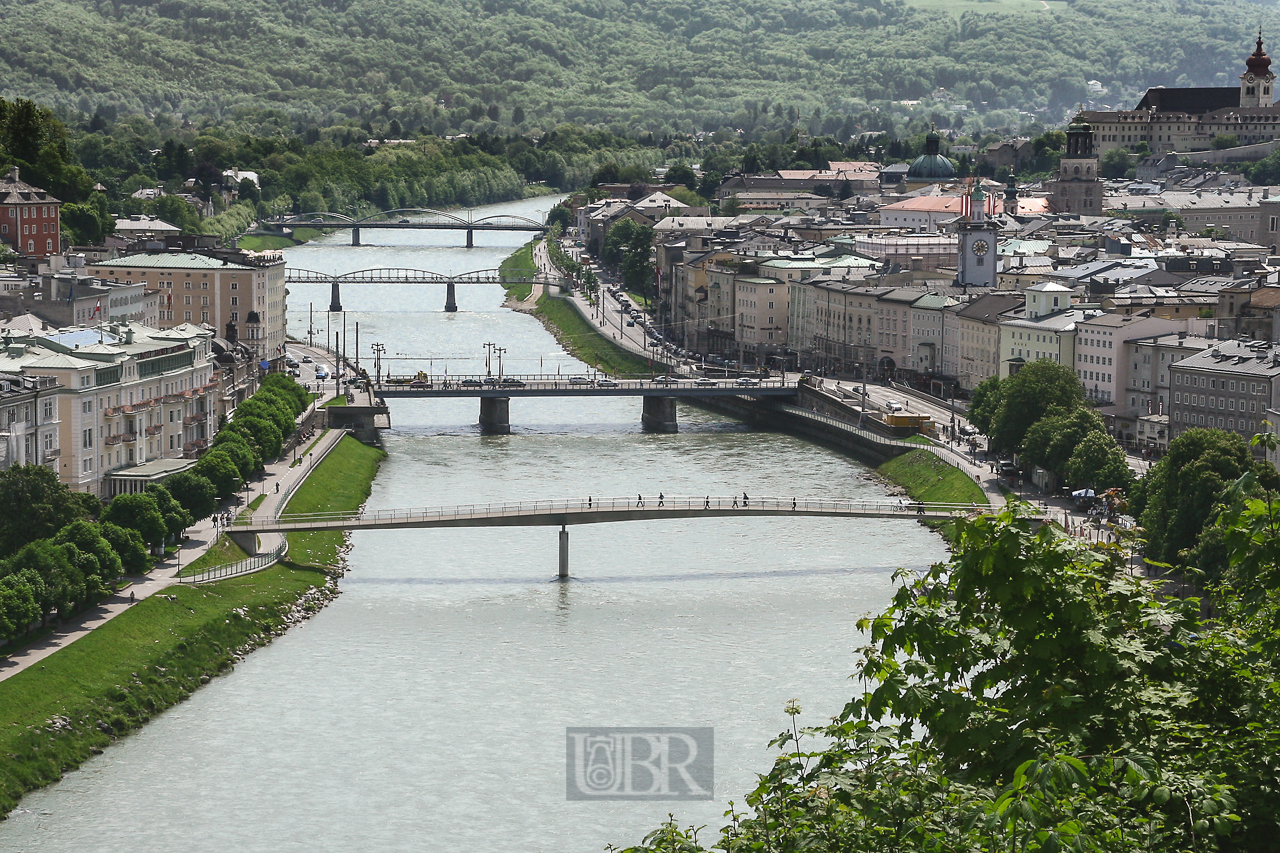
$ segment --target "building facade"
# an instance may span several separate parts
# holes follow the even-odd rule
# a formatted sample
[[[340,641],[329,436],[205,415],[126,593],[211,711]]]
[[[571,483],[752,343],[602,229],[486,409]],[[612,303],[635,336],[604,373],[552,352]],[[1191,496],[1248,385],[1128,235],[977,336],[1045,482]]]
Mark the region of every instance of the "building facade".
[[[0,179],[0,240],[12,247],[17,254],[33,258],[46,258],[61,253],[60,232],[60,201],[43,190],[20,180],[18,167],[13,165],[6,178]]]

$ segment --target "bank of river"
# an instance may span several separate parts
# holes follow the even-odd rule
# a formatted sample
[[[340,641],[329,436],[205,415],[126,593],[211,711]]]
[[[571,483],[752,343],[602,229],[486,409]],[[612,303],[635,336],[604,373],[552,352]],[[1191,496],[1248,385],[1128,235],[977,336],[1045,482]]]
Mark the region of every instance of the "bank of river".
[[[849,700],[860,616],[881,611],[893,593],[896,568],[922,569],[946,555],[940,538],[909,520],[765,519],[733,518],[633,522],[571,528],[570,583],[555,583],[558,530],[508,528],[356,532],[351,537],[341,595],[298,629],[289,632],[54,786],[31,794],[0,831],[0,850],[240,851],[266,853],[301,845],[318,851],[447,849],[579,853],[636,842],[674,811],[681,822],[718,827],[730,799],[739,802],[774,758],[766,743],[789,722],[782,709],[794,697],[806,708],[800,724],[820,724]],[[584,496],[741,493],[855,500],[885,495],[870,469],[823,446],[680,405],[680,434],[656,435],[641,430],[639,401],[612,397],[574,402],[523,397],[511,403],[511,436],[480,436],[475,400],[395,400],[384,460],[366,505],[371,509]],[[443,313],[444,287],[351,287],[342,291],[348,329],[360,322],[362,361],[374,341],[386,346],[383,367],[474,375],[485,371],[485,342],[502,348],[504,373],[579,373],[585,369],[534,318],[502,308],[505,294],[496,284],[458,287],[458,313]],[[699,802],[565,802],[565,729],[579,725],[708,726],[715,728],[715,798]],[[285,251],[291,265],[337,273],[382,266],[453,272],[494,268],[524,241],[518,237],[467,250],[452,235],[390,233],[384,245],[349,247],[340,237]],[[325,317],[327,286],[290,286],[291,328],[305,337],[309,302],[317,305],[318,340],[343,324],[342,316]],[[537,214],[529,203],[488,209],[485,213]]]
[[[157,714],[190,696],[194,691],[252,651],[313,614],[338,594],[335,569],[340,567],[341,533],[291,534],[289,561],[259,573],[197,586],[179,585],[142,601],[35,666],[0,682],[0,815],[7,815],[23,794],[57,780],[121,736],[142,726]],[[364,501],[384,453],[346,438],[319,464],[288,504],[291,512],[356,509]]]

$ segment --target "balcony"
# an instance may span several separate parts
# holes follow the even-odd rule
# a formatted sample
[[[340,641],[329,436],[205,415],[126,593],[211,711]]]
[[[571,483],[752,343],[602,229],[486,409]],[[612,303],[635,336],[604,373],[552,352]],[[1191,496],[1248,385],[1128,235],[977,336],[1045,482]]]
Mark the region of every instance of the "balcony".
[[[206,422],[208,418],[208,414],[205,411],[188,416],[183,419],[183,426],[190,426]]]
[[[109,436],[104,440],[104,444],[108,446],[113,446],[121,444],[124,438],[124,434],[118,434]]]
[[[162,398],[162,402],[166,404],[174,404],[182,402],[186,399],[181,392],[173,394],[166,395]]]
[[[138,440],[138,433],[134,432],[129,432],[124,434],[123,442],[128,443],[136,443]]]
[[[145,427],[145,436],[154,436],[160,434],[163,430],[163,424],[158,425]]]
[[[46,462],[57,458],[60,456],[60,448],[54,446],[54,448],[45,449],[43,458]]]

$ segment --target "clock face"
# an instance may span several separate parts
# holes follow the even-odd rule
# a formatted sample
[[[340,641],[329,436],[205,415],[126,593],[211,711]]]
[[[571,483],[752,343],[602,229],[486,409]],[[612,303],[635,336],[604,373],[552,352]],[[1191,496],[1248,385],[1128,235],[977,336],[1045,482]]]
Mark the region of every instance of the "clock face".
[[[972,246],[973,252],[979,256],[984,255],[988,252],[989,248],[988,243],[984,240],[981,239],[974,242]]]
[[[1247,82],[1251,83],[1255,82],[1255,76],[1251,73],[1249,74],[1248,74],[1246,78]]]

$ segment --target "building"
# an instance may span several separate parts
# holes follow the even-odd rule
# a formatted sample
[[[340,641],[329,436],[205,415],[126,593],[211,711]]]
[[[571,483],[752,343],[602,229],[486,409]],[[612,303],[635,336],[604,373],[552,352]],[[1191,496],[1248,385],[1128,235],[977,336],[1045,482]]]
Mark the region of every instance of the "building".
[[[91,275],[128,284],[143,283],[148,290],[157,294],[160,302],[158,328],[169,329],[186,324],[201,324],[223,333],[230,342],[243,342],[261,360],[282,359],[287,335],[285,261],[278,252],[249,253],[235,250],[215,253],[172,252],[129,255],[86,267]]]
[[[926,135],[925,144],[925,152],[914,160],[908,169],[905,178],[907,188],[916,188],[933,183],[955,180],[957,174],[955,164],[940,153],[941,145],[941,137],[935,129],[931,129]]]
[[[7,177],[0,179],[0,240],[12,247],[17,254],[32,258],[46,258],[61,253],[60,232],[60,201],[45,191],[20,180],[18,166],[12,166]]]
[[[1103,185],[1098,179],[1098,155],[1095,150],[1094,131],[1081,112],[1066,129],[1066,148],[1060,160],[1058,175],[1054,181],[1048,182],[1051,192],[1051,206],[1055,212],[1091,215],[1100,215],[1103,209]]]
[[[1071,308],[1073,293],[1070,288],[1051,282],[1045,282],[1027,288],[1024,292],[1026,299],[1025,316],[1001,322],[1001,354],[1000,377],[1004,378],[1019,371],[1025,364],[1044,359],[1067,365],[1073,365],[1075,361],[1076,323],[1098,313]]]
[[[957,223],[959,244],[957,284],[963,287],[994,288],[997,282],[998,263],[996,250],[998,230],[998,224],[987,217],[994,210],[995,198],[986,194],[979,182],[967,198],[963,217]]]
[[[25,376],[18,373],[0,373],[0,471],[19,465],[44,465],[56,470],[60,451],[59,438],[59,415],[57,403],[57,381],[51,377]],[[7,337],[3,339],[6,350],[11,345]]]
[[[991,377],[1000,375],[1000,324],[1015,318],[1023,309],[1025,301],[1021,294],[997,292],[983,294],[967,303],[957,304],[948,309],[955,321],[949,320],[948,340],[944,349],[944,371],[957,379],[960,389],[971,391],[981,382]]]
[[[1212,149],[1215,137],[1235,136],[1240,146],[1268,142],[1280,136],[1280,111],[1275,104],[1274,74],[1270,70],[1271,61],[1264,50],[1262,36],[1259,32],[1255,50],[1247,59],[1237,87],[1157,88],[1149,89],[1132,111],[1088,111],[1082,116],[1096,131],[1099,155],[1117,147],[1135,151],[1144,142],[1153,153],[1186,152]]]
[[[1217,428],[1235,432],[1248,440],[1262,430],[1267,411],[1277,407],[1277,390],[1280,384],[1280,348],[1267,342],[1217,341],[1213,346],[1170,365],[1172,402],[1169,409],[1171,439],[1194,427]]]

